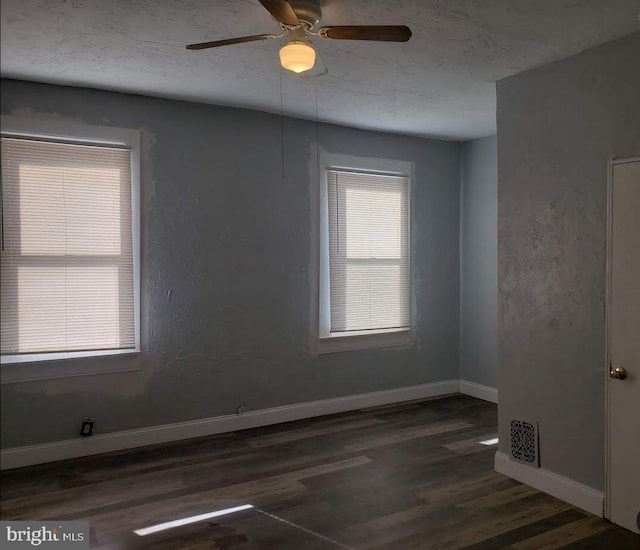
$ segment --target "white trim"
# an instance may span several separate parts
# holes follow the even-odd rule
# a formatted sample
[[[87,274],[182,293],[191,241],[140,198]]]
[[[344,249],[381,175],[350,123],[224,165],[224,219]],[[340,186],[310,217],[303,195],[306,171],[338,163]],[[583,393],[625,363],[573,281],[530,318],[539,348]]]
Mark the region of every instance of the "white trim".
[[[415,344],[416,338],[414,328],[416,307],[412,268],[412,246],[414,226],[413,221],[413,191],[415,183],[415,167],[413,162],[396,159],[384,159],[334,153],[319,149],[318,154],[319,205],[318,230],[318,279],[313,282],[319,286],[312,290],[312,299],[317,295],[318,305],[317,320],[313,320],[311,337],[318,340],[315,349],[318,354],[386,347],[404,349]],[[408,183],[408,237],[409,255],[411,326],[397,331],[372,331],[361,334],[346,335],[330,332],[330,287],[328,191],[328,183],[327,174],[329,170],[341,170],[361,173],[368,172],[383,175],[407,177]]]
[[[141,152],[141,134],[139,130],[122,130],[129,134],[127,144],[131,149],[131,190],[132,224],[131,228],[132,234],[132,245],[134,276],[134,314],[135,336],[135,350],[141,351],[141,233],[141,218],[142,214],[141,195],[141,165],[142,161]]]
[[[498,389],[462,379],[460,381],[460,393],[475,397],[487,401],[494,403],[498,403]]]
[[[607,207],[606,230],[606,247],[605,314],[605,367],[604,371],[605,409],[605,485],[603,509],[603,516],[610,520],[610,502],[611,486],[610,465],[611,461],[610,452],[610,435],[611,431],[610,422],[610,367],[611,363],[610,350],[611,302],[611,269],[612,257],[611,242],[612,238],[613,180],[613,167],[616,163],[615,159],[610,159],[607,168]]]
[[[636,162],[640,162],[640,156],[621,158],[611,158],[608,163],[607,170],[607,208],[606,231],[606,271],[605,294],[605,367],[604,371],[605,405],[605,483],[603,517],[611,520],[610,504],[611,500],[611,444],[610,440],[611,434],[611,415],[610,411],[611,403],[610,386],[611,380],[610,376],[611,364],[611,304],[612,282],[611,272],[612,264],[612,252],[613,194],[613,170],[616,165]]]
[[[603,508],[604,496],[602,492],[560,475],[541,468],[534,468],[511,460],[506,453],[498,451],[495,456],[495,471],[499,473],[528,485],[599,517],[603,517]]]
[[[330,353],[343,351],[367,349],[378,348],[405,348],[415,344],[415,332],[409,329],[392,329],[381,331],[364,331],[360,334],[340,333],[332,333],[332,335],[327,337],[321,337],[318,341],[318,354]]]
[[[640,160],[640,156],[635,156],[635,157],[613,158],[610,160],[611,165],[624,164],[628,163],[639,162]]]
[[[12,363],[3,364],[0,374],[1,384],[8,384],[39,381],[84,376],[134,372],[140,371],[141,355],[139,351],[123,350],[124,353],[101,355],[93,357],[75,357],[64,362],[56,364],[57,359],[38,362]],[[102,360],[109,358],[108,363]]]
[[[0,364],[5,365],[5,364],[26,363],[45,361],[55,361],[63,359],[70,359],[101,356],[126,354],[139,352],[140,350],[136,348],[120,348],[118,349],[108,349],[81,351],[67,352],[35,353],[28,354],[8,355],[0,356]]]
[[[3,134],[25,137],[34,137],[65,140],[77,143],[97,144],[135,147],[138,141],[138,150],[140,133],[138,130],[78,123],[59,119],[38,118],[33,115],[22,116],[10,115],[2,115],[0,124]]]
[[[407,387],[302,403],[249,412],[239,415],[228,415],[138,429],[37,445],[14,448],[3,450],[0,454],[1,470],[73,458],[217,434],[286,422],[371,407],[453,394],[458,393],[459,381],[455,379]]]
[[[132,245],[134,276],[134,309],[135,345],[133,349],[103,350],[16,355],[5,355],[0,358],[2,369],[1,384],[104,373],[109,372],[125,372],[140,369],[129,364],[121,366],[103,366],[92,363],[88,369],[78,368],[79,363],[74,361],[60,361],[114,355],[129,355],[140,351],[140,322],[140,271],[141,267],[140,234],[141,207],[140,196],[141,135],[139,130],[77,123],[61,119],[38,118],[32,115],[22,116],[2,115],[0,119],[1,135],[59,140],[90,145],[95,144],[126,147],[131,153],[131,167]],[[20,367],[7,367],[12,364],[20,364]]]

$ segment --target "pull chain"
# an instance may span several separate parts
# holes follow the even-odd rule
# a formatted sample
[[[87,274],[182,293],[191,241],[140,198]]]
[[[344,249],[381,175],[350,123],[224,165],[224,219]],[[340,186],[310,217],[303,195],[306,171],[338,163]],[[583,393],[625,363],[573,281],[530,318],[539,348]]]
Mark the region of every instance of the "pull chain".
[[[280,69],[280,108],[281,130],[281,157],[282,175],[282,179],[285,180],[285,165],[284,142],[284,124],[283,101],[283,88],[282,73],[282,69]]]

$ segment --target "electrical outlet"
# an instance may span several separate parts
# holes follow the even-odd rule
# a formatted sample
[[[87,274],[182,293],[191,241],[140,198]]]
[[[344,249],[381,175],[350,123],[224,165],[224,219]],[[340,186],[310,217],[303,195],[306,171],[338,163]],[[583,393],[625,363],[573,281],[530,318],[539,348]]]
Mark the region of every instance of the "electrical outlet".
[[[84,437],[87,437],[92,435],[94,424],[94,420],[91,418],[86,418],[82,423],[80,435]]]

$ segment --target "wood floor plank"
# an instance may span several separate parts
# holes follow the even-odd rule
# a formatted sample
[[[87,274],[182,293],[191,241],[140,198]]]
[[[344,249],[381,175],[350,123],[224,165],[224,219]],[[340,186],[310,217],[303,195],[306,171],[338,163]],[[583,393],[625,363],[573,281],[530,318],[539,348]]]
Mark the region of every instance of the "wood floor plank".
[[[513,544],[509,548],[513,550],[556,550],[564,547],[568,544],[591,536],[609,528],[609,525],[600,518],[590,516],[537,535],[528,539]]]
[[[523,485],[516,485],[516,486],[501,490],[491,494],[469,500],[459,505],[460,507],[472,509],[480,509],[495,508],[518,500],[531,495],[536,494],[537,490],[531,487]]]
[[[571,509],[548,517],[541,520],[530,523],[518,528],[490,537],[471,545],[465,547],[465,550],[494,550],[498,548],[503,549],[516,542],[531,538],[538,534],[546,532],[563,525],[584,518],[585,514],[575,509]]]
[[[31,519],[88,520],[91,526],[91,547],[100,549],[259,550],[414,549],[523,550],[545,548],[639,550],[637,536],[492,471],[495,448],[478,444],[497,432],[496,405],[466,396],[456,396],[373,408],[238,432],[1,472],[0,515],[3,520]],[[248,503],[265,511],[232,515],[186,525],[144,538],[134,534],[135,529]]]
[[[278,432],[262,436],[250,437],[246,439],[247,443],[252,447],[257,448],[280,444],[315,437],[322,435],[330,434],[352,430],[356,428],[379,425],[385,423],[381,420],[374,417],[363,417],[354,419],[348,422],[343,422],[331,425],[320,425],[316,427],[306,427],[294,429],[284,432]]]
[[[372,550],[389,550],[397,548],[408,549],[429,548],[433,547],[451,550],[463,549],[488,537],[507,532],[532,522],[549,517],[569,508],[567,504],[558,501],[547,503],[542,500],[537,503],[532,503],[523,506],[506,508],[498,513],[479,513],[468,510],[457,509],[455,513],[450,509],[446,515],[422,530],[406,529],[410,534],[401,536],[377,545],[366,547]]]
[[[377,440],[356,442],[346,447],[345,451],[359,452],[374,448],[381,446],[391,445],[409,440],[431,436],[472,427],[470,423],[463,421],[438,423],[423,427],[407,428],[395,431]]]
[[[483,452],[487,449],[487,445],[482,445],[479,441],[486,441],[497,437],[495,433],[489,432],[480,437],[474,437],[470,439],[459,440],[452,443],[447,443],[443,444],[444,447],[458,454],[471,454],[479,452]],[[496,449],[498,446],[492,448]]]
[[[599,550],[603,549],[610,550],[637,550],[640,546],[640,536],[636,534],[621,528],[616,525],[608,524],[608,528],[597,534],[571,543],[562,548],[570,548],[573,550]]]

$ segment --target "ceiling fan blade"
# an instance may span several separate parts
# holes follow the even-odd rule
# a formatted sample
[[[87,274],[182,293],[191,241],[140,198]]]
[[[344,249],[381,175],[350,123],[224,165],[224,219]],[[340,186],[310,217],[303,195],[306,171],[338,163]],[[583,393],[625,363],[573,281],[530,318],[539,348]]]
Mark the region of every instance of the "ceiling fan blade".
[[[359,40],[380,41],[405,42],[409,40],[412,35],[411,30],[406,26],[328,26],[318,29],[318,34],[323,38],[343,40]]]
[[[261,4],[265,7],[276,20],[280,23],[291,26],[297,26],[301,25],[300,21],[290,4],[284,0],[259,0]]]
[[[222,46],[235,44],[256,41],[274,38],[276,37],[271,34],[262,34],[260,35],[255,35],[222,40],[187,45],[185,49],[192,50],[198,50]]]

